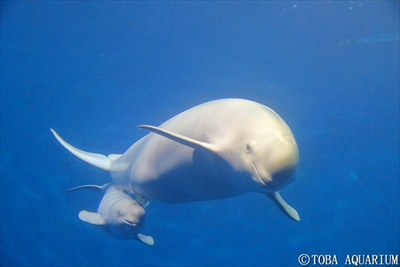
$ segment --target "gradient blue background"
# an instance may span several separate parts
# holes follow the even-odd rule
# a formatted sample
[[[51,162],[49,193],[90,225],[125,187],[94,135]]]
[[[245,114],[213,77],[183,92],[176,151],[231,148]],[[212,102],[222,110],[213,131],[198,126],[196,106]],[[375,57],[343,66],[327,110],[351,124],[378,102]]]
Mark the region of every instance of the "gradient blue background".
[[[281,2],[41,2],[1,2],[1,265],[49,266],[220,265],[297,266],[300,253],[336,255],[342,266],[347,254],[399,254],[399,1]],[[156,243],[152,248],[134,241],[112,239],[98,228],[79,221],[77,214],[81,209],[96,210],[101,196],[91,191],[67,193],[66,189],[83,184],[103,184],[110,181],[110,175],[76,159],[60,146],[48,130],[53,127],[70,143],[82,149],[104,154],[121,153],[147,132],[135,128],[141,124],[158,125],[178,113],[203,102],[226,97],[247,98],[271,107],[281,115],[295,133],[300,150],[300,164],[295,181],[280,192],[284,198],[299,211],[301,222],[297,223],[284,216],[266,196],[253,193],[225,200],[174,205],[152,202],[147,210],[148,222],[142,233],[153,235]]]

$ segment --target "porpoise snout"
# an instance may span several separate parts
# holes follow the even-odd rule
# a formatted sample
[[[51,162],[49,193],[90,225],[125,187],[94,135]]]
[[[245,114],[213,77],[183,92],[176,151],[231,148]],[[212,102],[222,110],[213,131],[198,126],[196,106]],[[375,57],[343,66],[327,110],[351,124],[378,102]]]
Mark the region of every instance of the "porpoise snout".
[[[297,145],[294,139],[287,135],[283,135],[283,139],[281,139],[281,146],[274,151],[273,159],[271,159],[270,166],[269,171],[270,169],[271,182],[268,184],[271,190],[275,191],[279,189],[293,181],[295,172],[298,164],[299,158],[299,153]]]

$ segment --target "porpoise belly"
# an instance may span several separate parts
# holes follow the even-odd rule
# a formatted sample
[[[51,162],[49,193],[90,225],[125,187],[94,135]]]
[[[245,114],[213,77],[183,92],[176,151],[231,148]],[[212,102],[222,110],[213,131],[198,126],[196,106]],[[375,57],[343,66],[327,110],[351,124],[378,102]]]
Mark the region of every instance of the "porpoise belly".
[[[162,202],[175,203],[180,203],[218,199],[233,197],[245,193],[242,189],[237,188],[226,182],[225,178],[211,174],[205,174],[204,172],[196,173],[192,168],[179,168],[168,173],[161,175],[157,179],[135,184],[133,187],[134,192],[148,199]]]
[[[179,203],[227,198],[236,196],[247,192],[244,188],[234,183],[234,181],[241,180],[240,175],[244,175],[233,170],[229,164],[217,156],[207,154],[201,151],[192,150],[190,156],[185,155],[185,158],[190,160],[180,160],[173,164],[168,163],[168,166],[163,166],[166,168],[159,168],[159,166],[153,166],[157,171],[154,173],[145,172],[143,177],[131,177],[132,185],[132,189],[135,193],[152,200],[171,203]],[[175,155],[179,154],[184,155],[182,151],[175,151]],[[154,164],[154,162],[147,162],[148,166]],[[169,157],[174,156],[173,152]],[[159,161],[158,164],[163,164]]]

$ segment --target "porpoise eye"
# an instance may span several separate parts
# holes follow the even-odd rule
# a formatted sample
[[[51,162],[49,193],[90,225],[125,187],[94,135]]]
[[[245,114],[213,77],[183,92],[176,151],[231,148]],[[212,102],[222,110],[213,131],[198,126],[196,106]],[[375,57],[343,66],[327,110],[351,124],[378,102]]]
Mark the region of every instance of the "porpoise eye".
[[[246,144],[246,153],[250,153],[251,149],[251,148],[250,144]]]

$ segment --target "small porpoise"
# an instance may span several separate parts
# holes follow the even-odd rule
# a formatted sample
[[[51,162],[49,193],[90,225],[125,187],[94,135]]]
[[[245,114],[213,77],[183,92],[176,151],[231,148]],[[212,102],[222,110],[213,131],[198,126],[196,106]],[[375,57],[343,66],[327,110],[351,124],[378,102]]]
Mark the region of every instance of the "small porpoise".
[[[98,208],[97,213],[83,210],[79,213],[79,218],[83,221],[95,225],[104,226],[108,234],[115,238],[126,239],[135,239],[149,245],[153,245],[155,240],[150,236],[146,236],[140,233],[145,224],[146,218],[146,213],[144,209],[140,204],[114,185],[109,183],[102,186],[92,185],[86,185],[73,188],[67,191],[72,191],[80,189],[91,188],[96,188],[102,190],[104,194]],[[143,204],[147,206],[148,202]]]
[[[293,133],[283,119],[273,110],[259,103],[243,99],[220,99],[198,105],[175,116],[158,127],[146,125],[138,127],[152,132],[136,142],[123,154],[112,154],[108,156],[82,151],[65,142],[52,128],[52,132],[61,145],[81,160],[111,173],[113,183],[120,188],[150,200],[171,203],[180,203],[228,198],[251,192],[261,193],[270,197],[283,212],[295,221],[300,221],[299,213],[283,200],[278,190],[292,182],[299,158],[298,148]]]

